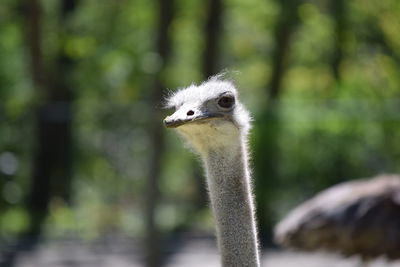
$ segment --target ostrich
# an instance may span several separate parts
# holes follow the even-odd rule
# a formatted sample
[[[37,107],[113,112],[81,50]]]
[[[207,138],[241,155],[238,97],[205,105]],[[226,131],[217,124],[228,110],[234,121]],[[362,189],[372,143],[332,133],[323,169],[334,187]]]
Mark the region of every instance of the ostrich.
[[[275,240],[282,245],[309,251],[319,249],[324,249],[339,252],[346,256],[359,255],[364,262],[379,256],[385,256],[390,259],[400,258],[400,175],[379,175],[372,179],[364,179],[347,182],[337,185],[325,190],[296,208],[275,227]]]
[[[164,123],[167,128],[176,128],[177,132],[183,136],[200,156],[203,162],[207,179],[207,183],[212,209],[216,224],[216,231],[218,247],[221,255],[222,266],[227,267],[243,266],[254,267],[259,267],[259,257],[256,228],[253,199],[251,192],[250,170],[248,164],[247,140],[251,119],[249,113],[238,100],[238,93],[232,82],[213,77],[198,86],[192,85],[175,93],[167,99],[167,107],[176,109],[172,115],[165,118]]]

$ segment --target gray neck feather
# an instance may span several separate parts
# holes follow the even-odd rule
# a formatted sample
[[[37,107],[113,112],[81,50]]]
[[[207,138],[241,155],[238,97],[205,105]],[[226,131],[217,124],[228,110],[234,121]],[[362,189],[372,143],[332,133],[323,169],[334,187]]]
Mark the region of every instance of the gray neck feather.
[[[223,267],[257,267],[260,265],[259,260],[257,238],[253,202],[251,191],[250,175],[248,168],[246,145],[244,142],[238,142],[237,147],[233,148],[220,148],[208,151],[203,157],[206,169],[207,179],[213,212],[216,222],[216,230],[218,245],[221,255]]]

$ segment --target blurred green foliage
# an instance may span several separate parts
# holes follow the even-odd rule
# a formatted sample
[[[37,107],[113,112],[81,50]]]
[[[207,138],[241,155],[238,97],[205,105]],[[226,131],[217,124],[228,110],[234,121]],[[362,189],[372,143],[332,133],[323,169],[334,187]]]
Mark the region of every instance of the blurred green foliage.
[[[333,1],[302,1],[295,11],[299,18],[289,44],[289,51],[279,99],[272,103],[268,97],[268,85],[273,71],[272,58],[275,42],[274,30],[283,8],[274,0],[225,0],[224,5],[223,27],[219,41],[222,69],[239,72],[233,75],[241,91],[243,101],[252,112],[255,119],[252,137],[257,195],[265,195],[258,206],[267,207],[260,217],[270,216],[273,223],[297,203],[324,188],[341,181],[388,172],[400,172],[400,2],[396,0],[359,0],[345,1],[345,20],[341,42],[342,56],[339,66],[339,78],[332,73],[332,57],[335,53],[336,19],[332,12]],[[155,47],[156,38],[157,2],[145,0],[97,1],[91,0],[81,1],[66,23],[68,31],[57,31],[57,1],[42,0],[42,35],[43,57],[51,69],[59,47],[75,61],[73,71],[67,75],[74,91],[73,118],[74,149],[73,156],[73,200],[71,206],[56,197],[51,202],[45,231],[51,236],[74,234],[87,238],[118,231],[131,236],[140,236],[144,229],[143,212],[146,180],[151,167],[148,128],[162,121],[151,121],[148,116],[153,109],[161,109],[162,103],[156,106],[150,101],[152,81],[163,63]],[[0,9],[0,236],[6,239],[25,228],[27,219],[23,202],[29,188],[35,142],[34,106],[44,100],[40,90],[35,89],[30,78],[24,16],[18,1],[2,0]],[[202,230],[212,230],[212,221],[206,205],[199,209],[194,204],[198,194],[191,163],[195,157],[182,144],[175,134],[165,130],[167,147],[162,157],[162,176],[159,183],[162,199],[156,210],[156,220],[163,231],[171,231],[183,225]],[[172,40],[172,58],[160,76],[166,91],[202,81],[201,64],[204,39],[203,25],[206,14],[203,2],[177,0],[175,4],[176,13],[168,33]],[[270,164],[261,164],[271,156],[270,151],[258,150],[256,146],[264,142],[274,149]],[[9,169],[13,159],[17,165],[14,171]]]

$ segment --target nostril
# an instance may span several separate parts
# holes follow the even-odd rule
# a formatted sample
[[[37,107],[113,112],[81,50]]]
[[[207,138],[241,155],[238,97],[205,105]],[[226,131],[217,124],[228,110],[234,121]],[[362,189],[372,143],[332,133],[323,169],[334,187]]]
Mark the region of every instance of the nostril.
[[[190,110],[187,112],[188,117],[189,116],[190,116],[194,115],[194,111]]]

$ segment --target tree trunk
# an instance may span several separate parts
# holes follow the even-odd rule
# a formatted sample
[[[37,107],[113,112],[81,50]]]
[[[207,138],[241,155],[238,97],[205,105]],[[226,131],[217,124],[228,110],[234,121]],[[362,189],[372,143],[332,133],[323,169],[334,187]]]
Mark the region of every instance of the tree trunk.
[[[256,121],[259,132],[254,142],[255,153],[254,151],[255,173],[255,183],[256,201],[260,235],[265,242],[271,242],[272,237],[271,232],[273,226],[271,208],[269,204],[273,198],[272,194],[278,182],[278,176],[277,169],[279,158],[279,152],[278,143],[280,131],[279,105],[279,99],[282,92],[282,85],[287,66],[290,49],[290,43],[292,35],[296,28],[299,21],[297,13],[301,0],[285,0],[277,2],[280,6],[280,14],[274,30],[275,42],[275,47],[272,56],[272,73],[267,88],[268,99],[269,103],[266,108]]]
[[[334,45],[333,49],[332,60],[331,66],[332,72],[337,82],[341,80],[340,67],[343,58],[343,49],[345,39],[346,19],[346,4],[344,0],[332,0],[331,5],[332,3],[332,10],[335,21]]]
[[[299,21],[298,15],[297,13],[301,0],[284,0],[279,2],[281,11],[274,31],[275,43],[275,48],[272,54],[273,57],[272,62],[272,72],[267,91],[269,97],[270,103],[280,98],[282,83],[287,65],[287,62],[290,50],[290,43],[292,35]]]
[[[220,59],[219,54],[220,54],[219,47],[219,37],[221,34],[223,5],[222,0],[208,0],[207,14],[208,14],[206,21],[204,30],[205,34],[205,46],[203,52],[202,72],[205,79],[206,79],[213,75],[216,75],[218,71],[219,59]]]
[[[47,72],[44,76],[44,66],[41,49],[40,24],[40,5],[38,0],[29,0],[27,12],[27,26],[28,46],[31,63],[31,75],[36,90],[41,90],[44,100],[37,109],[36,116],[36,129],[37,139],[35,152],[31,185],[27,198],[27,206],[30,219],[29,234],[40,235],[43,222],[47,216],[49,203],[53,196],[58,195],[66,201],[70,200],[71,168],[71,147],[72,143],[71,132],[71,120],[72,118],[71,107],[72,96],[70,88],[66,81],[65,75],[69,72],[67,66],[71,63],[61,48],[56,63],[56,73]],[[75,6],[75,0],[65,0],[62,2],[61,19],[61,30],[64,30],[62,22],[65,17],[71,12]],[[45,81],[44,77],[55,77],[54,81],[47,78]]]
[[[156,267],[161,266],[162,262],[160,232],[155,218],[156,210],[160,197],[159,183],[161,171],[161,159],[164,152],[163,115],[163,113],[158,109],[153,108],[149,120],[150,121],[149,128],[150,144],[152,144],[150,158],[151,167],[147,184],[145,214],[146,228],[146,266],[151,267]],[[159,106],[162,101],[163,91],[165,87],[163,76],[171,54],[171,39],[168,33],[174,15],[173,0],[159,0],[158,34],[156,43],[157,51],[162,61],[162,66],[156,75],[149,105],[153,107]]]

